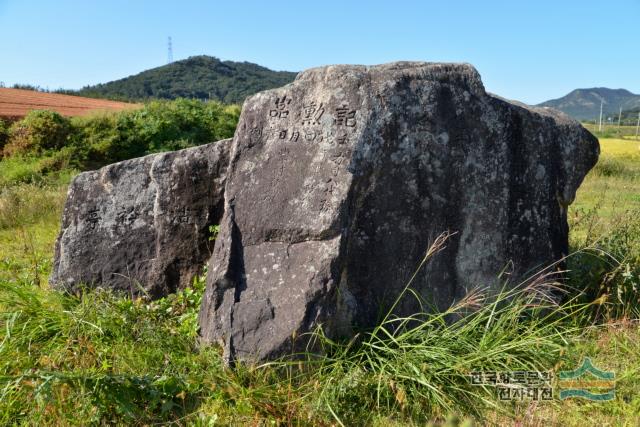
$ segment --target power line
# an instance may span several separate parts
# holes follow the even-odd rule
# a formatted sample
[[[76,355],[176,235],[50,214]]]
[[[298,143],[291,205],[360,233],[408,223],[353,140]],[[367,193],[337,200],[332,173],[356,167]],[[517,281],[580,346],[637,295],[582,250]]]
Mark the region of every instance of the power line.
[[[168,65],[169,64],[173,62],[173,58],[172,39],[170,35],[168,38],[167,61]]]

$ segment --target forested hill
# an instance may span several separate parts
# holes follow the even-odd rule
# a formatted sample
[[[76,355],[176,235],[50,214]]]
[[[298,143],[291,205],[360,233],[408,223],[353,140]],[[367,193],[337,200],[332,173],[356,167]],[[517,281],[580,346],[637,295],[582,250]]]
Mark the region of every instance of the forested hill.
[[[82,88],[76,94],[84,96],[138,101],[152,98],[167,99],[184,98],[213,99],[227,103],[241,104],[246,97],[263,90],[282,86],[294,80],[296,72],[274,71],[256,64],[245,62],[222,61],[217,58],[208,56],[195,56],[184,60],[178,61],[159,67],[144,71],[136,75],[110,82]]]

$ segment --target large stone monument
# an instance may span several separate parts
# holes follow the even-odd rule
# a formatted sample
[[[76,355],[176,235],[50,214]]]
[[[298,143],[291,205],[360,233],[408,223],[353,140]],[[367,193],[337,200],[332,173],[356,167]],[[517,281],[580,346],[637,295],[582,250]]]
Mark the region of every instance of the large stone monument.
[[[153,298],[160,297],[187,285],[209,259],[213,244],[210,240],[209,226],[220,223],[223,211],[225,178],[228,162],[230,139],[210,144],[169,153],[156,154],[110,165],[96,171],[81,173],[71,183],[62,218],[62,228],[56,243],[53,272],[50,282],[56,287],[74,291],[81,287],[104,287],[123,291],[131,295],[147,295]]]
[[[576,122],[556,111],[529,107],[486,94],[478,72],[468,64],[439,64],[402,62],[378,66],[330,66],[304,71],[291,85],[257,94],[246,100],[232,145],[221,230],[210,261],[207,287],[199,319],[203,341],[221,343],[227,360],[262,360],[286,354],[304,346],[304,334],[320,324],[330,336],[347,335],[358,329],[371,327],[383,316],[416,269],[433,239],[443,231],[456,232],[444,250],[418,273],[413,289],[423,298],[444,309],[475,286],[498,286],[497,275],[509,265],[513,284],[517,279],[562,257],[568,251],[566,211],[584,177],[598,159],[598,141]],[[420,309],[416,299],[406,298],[396,307],[396,314],[405,315]],[[157,231],[159,237],[171,238],[167,231]]]

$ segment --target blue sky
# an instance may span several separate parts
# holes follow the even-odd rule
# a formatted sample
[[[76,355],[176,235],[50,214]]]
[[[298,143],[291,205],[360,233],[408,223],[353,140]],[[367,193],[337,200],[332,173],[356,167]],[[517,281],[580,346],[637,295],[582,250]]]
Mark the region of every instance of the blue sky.
[[[227,60],[255,62],[273,69],[297,71],[314,66],[337,63],[375,64],[398,60],[450,61],[472,63],[480,72],[488,90],[508,98],[534,103],[561,96],[578,87],[602,86],[627,89],[640,94],[640,0],[600,1],[547,0],[529,1],[383,1],[313,0],[227,1],[67,0],[0,0],[0,80],[7,84],[28,83],[50,88],[75,88],[120,78],[167,63],[167,36],[172,36],[174,61],[205,53]]]

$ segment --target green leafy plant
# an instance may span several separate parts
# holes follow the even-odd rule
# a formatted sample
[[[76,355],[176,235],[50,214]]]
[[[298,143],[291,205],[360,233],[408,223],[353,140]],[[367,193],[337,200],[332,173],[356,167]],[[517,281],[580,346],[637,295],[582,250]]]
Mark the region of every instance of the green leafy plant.
[[[212,225],[210,226],[209,227],[209,231],[210,235],[209,237],[209,241],[215,241],[217,238],[220,230],[220,226],[218,225]]]
[[[590,232],[579,244],[579,250],[568,259],[569,265],[571,284],[574,288],[580,291],[585,301],[597,301],[599,308],[597,314],[605,318],[640,317],[640,211],[632,210],[616,215],[616,225],[603,232],[594,226],[590,227]],[[597,209],[584,213],[580,220],[587,222],[590,216],[597,215]]]
[[[2,156],[2,152],[4,147],[7,142],[9,137],[9,133],[8,126],[1,118],[0,120],[0,159]]]
[[[9,143],[4,146],[3,151],[5,156],[32,152],[39,153],[48,150],[63,148],[71,131],[70,123],[68,119],[55,112],[46,110],[32,110],[24,119],[13,124],[10,129],[10,138]]]

